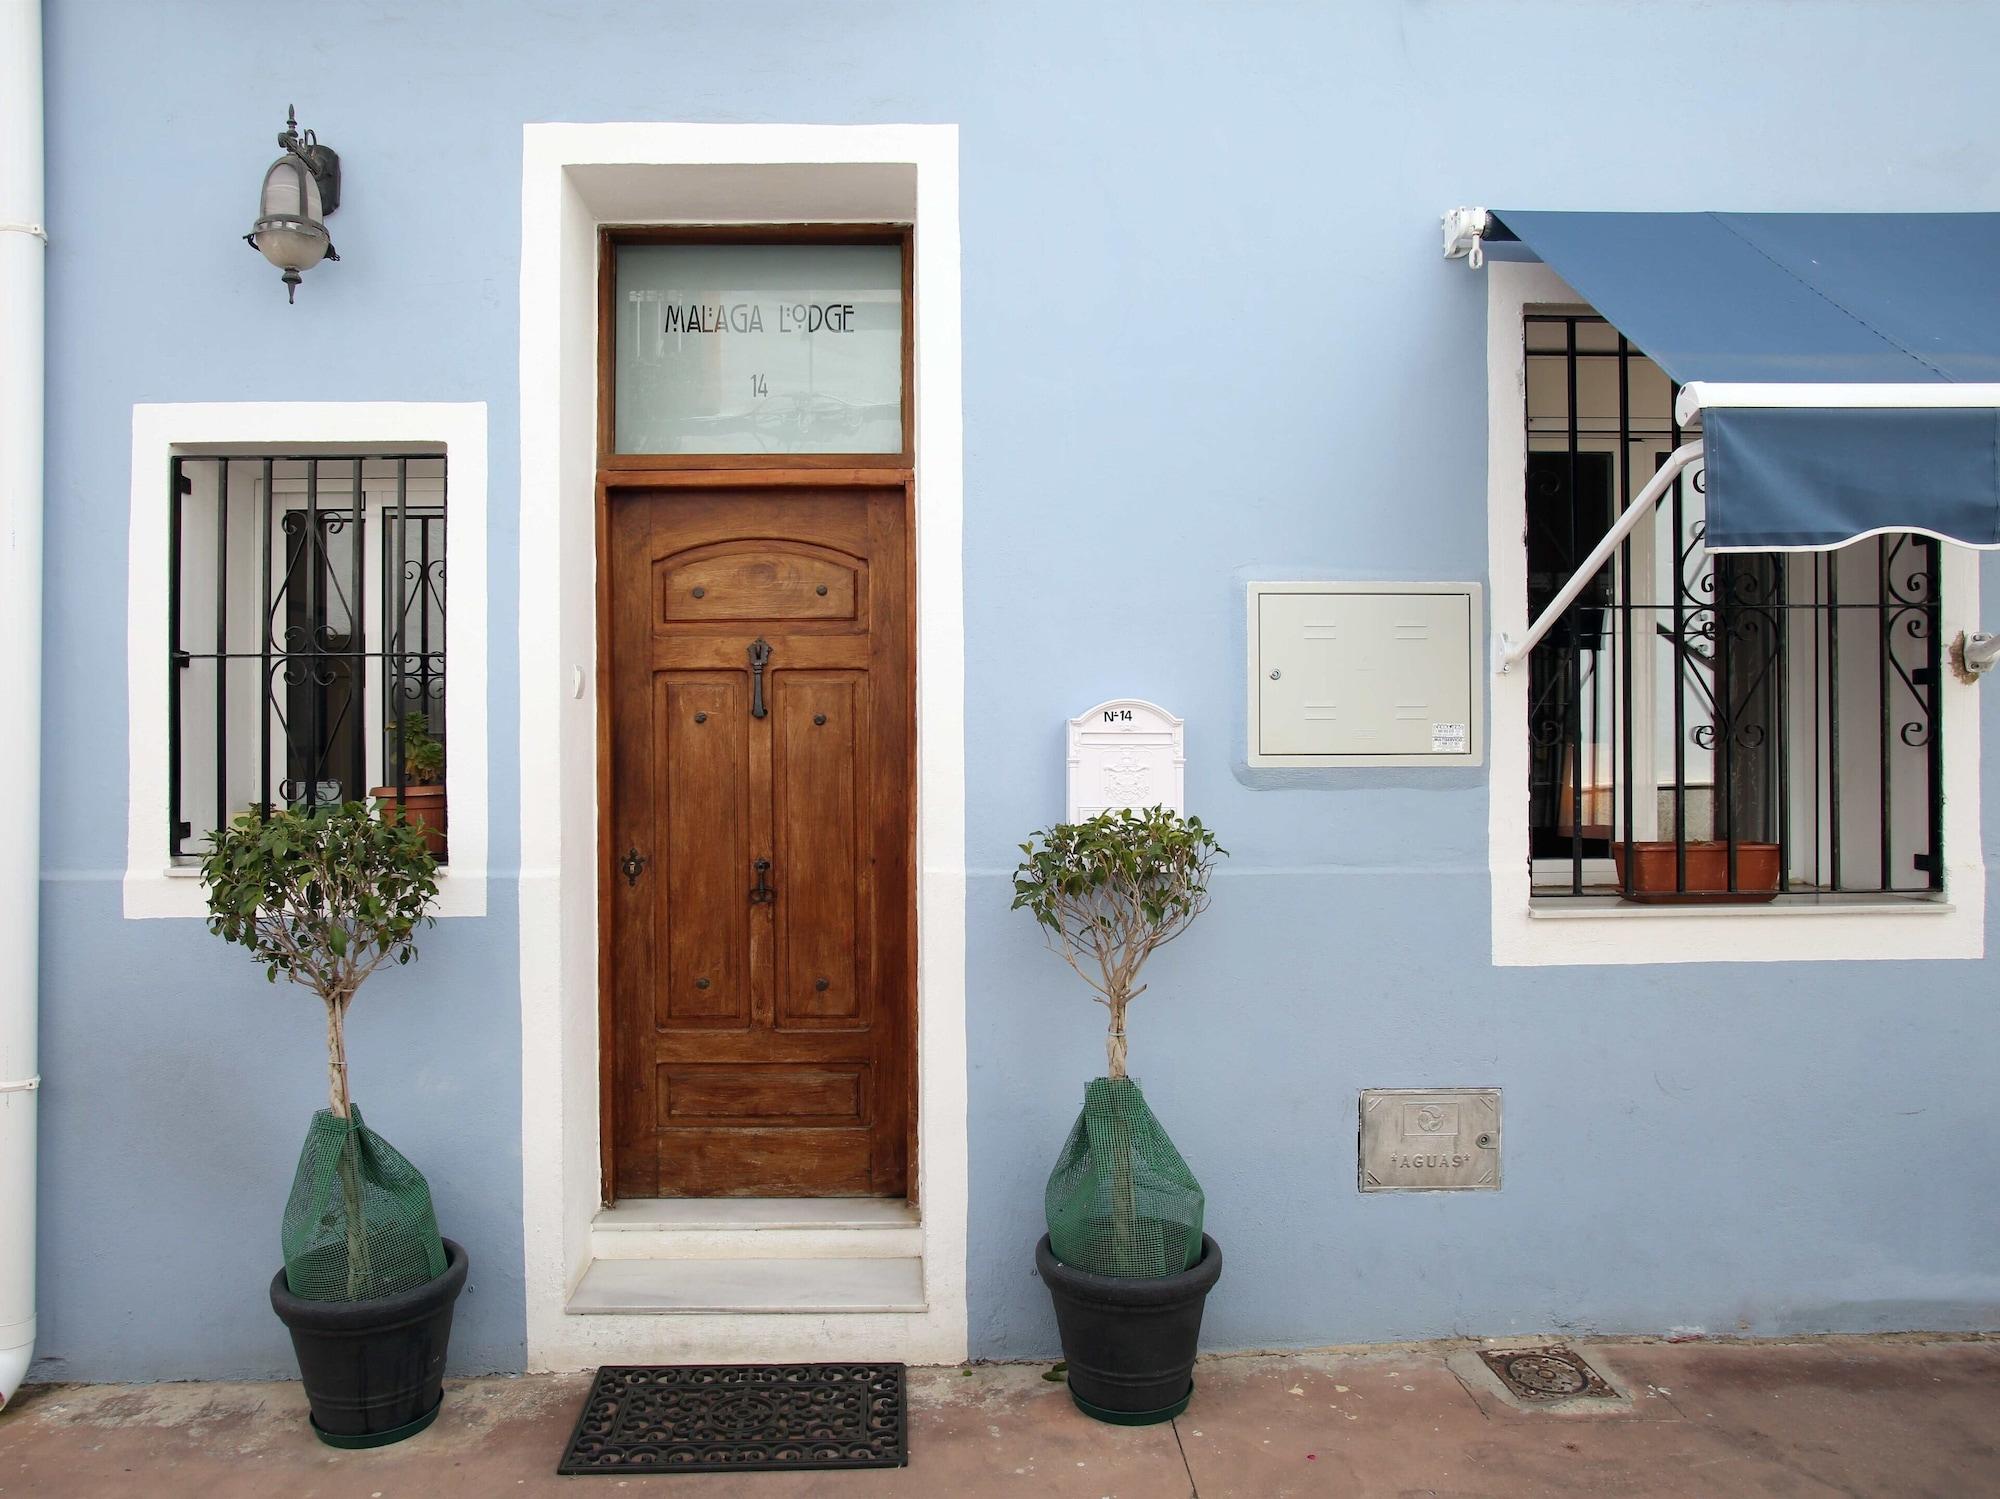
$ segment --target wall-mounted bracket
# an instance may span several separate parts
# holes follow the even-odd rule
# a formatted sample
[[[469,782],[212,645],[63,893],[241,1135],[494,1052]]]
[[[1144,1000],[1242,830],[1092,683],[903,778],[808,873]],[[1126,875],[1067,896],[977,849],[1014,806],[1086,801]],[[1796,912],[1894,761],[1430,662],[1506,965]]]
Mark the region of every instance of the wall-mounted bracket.
[[[1488,224],[1489,215],[1485,209],[1477,207],[1459,207],[1447,211],[1442,217],[1441,224],[1444,256],[1449,259],[1465,259],[1471,269],[1478,270],[1483,263],[1482,237]]]

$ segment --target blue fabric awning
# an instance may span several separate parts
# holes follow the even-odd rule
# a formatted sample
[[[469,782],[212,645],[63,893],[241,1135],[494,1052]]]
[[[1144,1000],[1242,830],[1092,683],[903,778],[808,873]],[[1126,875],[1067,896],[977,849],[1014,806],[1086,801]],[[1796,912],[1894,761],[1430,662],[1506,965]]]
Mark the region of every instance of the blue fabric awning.
[[[2000,214],[1805,214],[1605,213],[1497,210],[1484,235],[1488,243],[1518,238],[1688,392],[1701,409],[1707,492],[1706,544],[1713,550],[1825,549],[1880,531],[1920,531],[1974,547],[2000,546]]]

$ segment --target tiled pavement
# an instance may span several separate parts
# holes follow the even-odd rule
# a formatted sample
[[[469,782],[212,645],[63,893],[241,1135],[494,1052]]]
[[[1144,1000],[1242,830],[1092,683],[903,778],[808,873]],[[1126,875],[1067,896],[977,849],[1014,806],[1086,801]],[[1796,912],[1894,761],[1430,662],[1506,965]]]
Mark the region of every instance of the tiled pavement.
[[[1191,1409],[1174,1424],[1136,1430],[1084,1420],[1036,1366],[911,1371],[911,1465],[903,1471],[558,1479],[553,1470],[588,1382],[585,1375],[455,1381],[431,1431],[391,1449],[344,1453],[320,1446],[305,1429],[303,1397],[291,1383],[30,1387],[0,1420],[0,1495],[327,1499],[483,1499],[563,1493],[590,1499],[666,1494],[692,1499],[1030,1495],[1052,1499],[1281,1499],[1285,1496],[1469,1499],[1473,1496],[1783,1496],[1787,1499],[2000,1499],[2000,1340],[1837,1339],[1795,1344],[1618,1342],[1577,1345],[1633,1397],[1590,1415],[1516,1410],[1466,1345],[1206,1359]]]

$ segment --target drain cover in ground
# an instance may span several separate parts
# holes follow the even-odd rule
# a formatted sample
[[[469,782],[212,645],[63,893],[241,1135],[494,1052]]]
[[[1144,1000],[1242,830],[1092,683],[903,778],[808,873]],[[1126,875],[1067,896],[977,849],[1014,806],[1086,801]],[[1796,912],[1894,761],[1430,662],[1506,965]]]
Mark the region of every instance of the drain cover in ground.
[[[906,1465],[904,1366],[896,1363],[828,1364],[613,1366],[600,1367],[557,1471],[563,1475],[892,1467]]]
[[[1513,1394],[1525,1400],[1547,1402],[1594,1398],[1619,1399],[1617,1392],[1575,1351],[1559,1344],[1539,1348],[1479,1351],[1479,1355]]]

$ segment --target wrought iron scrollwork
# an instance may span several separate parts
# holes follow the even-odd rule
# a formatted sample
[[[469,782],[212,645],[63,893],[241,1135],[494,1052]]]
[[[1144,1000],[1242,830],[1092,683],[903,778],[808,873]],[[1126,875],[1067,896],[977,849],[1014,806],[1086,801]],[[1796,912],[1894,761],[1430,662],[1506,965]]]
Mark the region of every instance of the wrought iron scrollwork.
[[[1696,466],[1664,497],[1658,532],[1643,527],[1618,553],[1615,595],[1589,601],[1606,624],[1595,644],[1582,600],[1531,656],[1528,697],[1531,852],[1537,890],[1581,895],[1605,888],[1607,859],[1621,841],[1728,842],[1736,855],[1753,844],[1774,844],[1781,890],[1883,891],[1941,889],[1943,823],[1937,698],[1942,672],[1939,547],[1926,537],[1890,534],[1829,553],[1714,553],[1706,546],[1706,471]],[[1645,358],[1585,313],[1528,313],[1529,400],[1529,597],[1561,584],[1544,557],[1587,547],[1619,505],[1686,435],[1675,419],[1672,382],[1631,378]]]
[[[170,853],[188,854],[202,833],[244,810],[364,798],[376,783],[402,784],[398,727],[411,710],[425,714],[427,736],[442,742],[445,728],[445,519],[442,507],[446,460],[438,455],[353,455],[294,457],[241,454],[178,457],[173,468],[172,527],[181,566],[169,574],[169,625],[183,676],[200,683],[200,712],[178,679],[171,684],[169,725]],[[196,577],[210,579],[196,597],[187,584]],[[425,492],[421,505],[410,494],[413,477]]]

